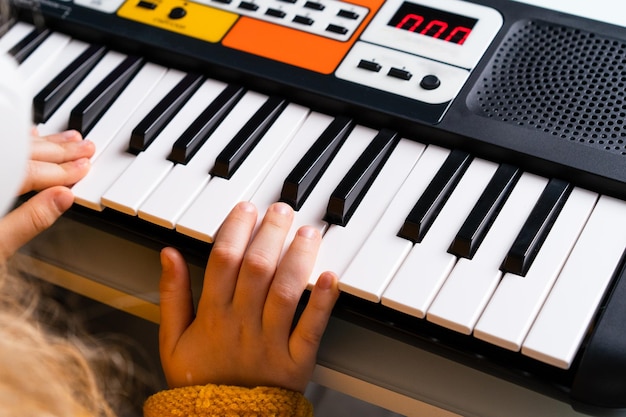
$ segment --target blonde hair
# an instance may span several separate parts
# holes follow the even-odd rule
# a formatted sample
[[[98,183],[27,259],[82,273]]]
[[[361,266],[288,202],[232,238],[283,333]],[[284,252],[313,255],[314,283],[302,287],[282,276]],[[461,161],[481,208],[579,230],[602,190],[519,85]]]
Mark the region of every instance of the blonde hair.
[[[35,279],[29,279],[10,270],[7,263],[0,259],[0,416],[43,417],[113,417],[117,412],[134,408],[136,399],[128,398],[137,392],[139,384],[154,385],[146,377],[142,380],[126,348],[97,340],[82,329],[74,317],[66,312],[62,306],[42,291],[42,283]],[[0,37],[11,24],[11,7],[8,0],[0,0]]]
[[[110,352],[105,352],[103,347],[91,343],[83,336],[72,336],[61,332],[48,324],[60,320],[64,315],[60,308],[47,298],[42,297],[36,285],[8,272],[5,264],[0,269],[0,375],[0,415],[15,416],[59,416],[110,417],[116,415],[103,393],[102,379],[96,378],[99,359],[108,358]]]

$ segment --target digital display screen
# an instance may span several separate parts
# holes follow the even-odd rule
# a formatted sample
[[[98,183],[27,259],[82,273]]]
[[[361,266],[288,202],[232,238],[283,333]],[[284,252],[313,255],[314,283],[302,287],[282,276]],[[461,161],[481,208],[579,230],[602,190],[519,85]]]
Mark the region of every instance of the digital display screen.
[[[398,9],[387,25],[400,29],[457,44],[462,45],[468,37],[478,20],[464,16],[407,2],[404,2]]]

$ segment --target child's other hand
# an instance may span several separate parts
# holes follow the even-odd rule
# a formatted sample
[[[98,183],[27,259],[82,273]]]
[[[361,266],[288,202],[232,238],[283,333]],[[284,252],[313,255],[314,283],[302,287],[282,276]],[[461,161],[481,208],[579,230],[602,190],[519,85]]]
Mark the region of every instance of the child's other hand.
[[[251,240],[257,217],[256,209],[249,203],[240,203],[232,211],[223,224],[212,249],[205,273],[203,289],[196,315],[194,313],[187,267],[180,253],[171,248],[164,249],[162,253],[160,350],[164,372],[171,387],[202,385],[209,383],[245,386],[275,386],[303,392],[311,377],[315,364],[318,347],[332,309],[339,294],[336,276],[329,272],[322,274],[312,292],[308,303],[297,324],[292,328],[296,307],[311,274],[321,239],[319,232],[311,227],[301,227],[281,261],[280,255],[293,218],[293,211],[287,204],[277,203],[270,207],[255,237]]]

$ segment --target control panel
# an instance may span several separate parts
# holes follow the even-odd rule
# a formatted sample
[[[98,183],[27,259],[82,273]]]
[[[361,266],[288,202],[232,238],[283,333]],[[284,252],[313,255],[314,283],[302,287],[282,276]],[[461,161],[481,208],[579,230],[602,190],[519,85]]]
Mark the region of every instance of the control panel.
[[[461,1],[422,0],[418,2],[402,0],[387,0],[336,71],[337,77],[431,104],[445,103],[456,96],[502,25],[502,18],[499,12],[489,7]]]
[[[74,0],[77,4],[165,30],[237,50],[428,104],[444,105],[455,98],[503,24],[502,15],[493,8],[460,0],[181,0]]]

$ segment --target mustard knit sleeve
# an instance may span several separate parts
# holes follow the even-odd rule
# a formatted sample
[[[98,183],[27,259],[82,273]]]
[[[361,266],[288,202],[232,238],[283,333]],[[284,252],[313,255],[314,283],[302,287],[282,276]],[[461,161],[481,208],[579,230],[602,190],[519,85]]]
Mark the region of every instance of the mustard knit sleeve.
[[[234,417],[313,417],[313,406],[301,393],[279,388],[266,387],[246,388],[235,386],[212,385],[193,386],[161,391],[148,398],[144,405],[144,417],[206,417],[211,416]]]

